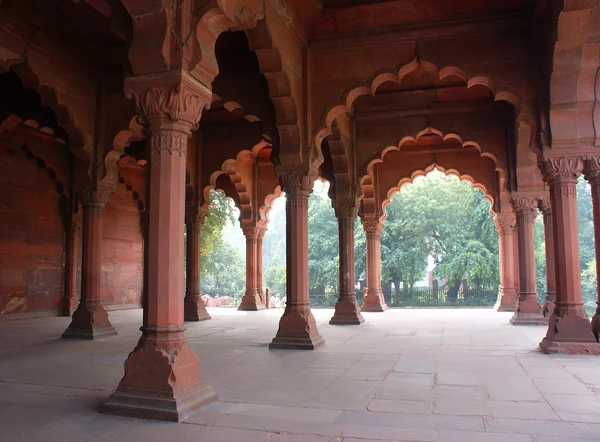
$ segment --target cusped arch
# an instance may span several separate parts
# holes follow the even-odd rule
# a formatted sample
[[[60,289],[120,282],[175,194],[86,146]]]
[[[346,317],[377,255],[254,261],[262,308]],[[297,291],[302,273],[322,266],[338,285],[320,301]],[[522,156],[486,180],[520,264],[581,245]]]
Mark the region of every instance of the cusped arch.
[[[120,159],[126,154],[126,148],[129,147],[131,143],[141,141],[144,137],[144,128],[138,121],[136,117],[133,117],[130,121],[128,128],[117,133],[113,140],[113,148],[105,157],[104,161],[106,173],[102,180],[104,182],[116,185],[119,179],[119,168],[118,164]]]
[[[410,61],[395,69],[374,74],[366,84],[358,86],[346,92],[341,103],[332,106],[324,113],[324,124],[315,132],[314,141],[317,148],[318,157],[316,161],[317,167],[324,160],[321,148],[323,141],[334,133],[334,126],[340,116],[351,116],[358,99],[365,96],[374,96],[381,85],[385,83],[394,83],[401,84],[403,79],[419,67],[430,73],[436,74],[439,80],[443,80],[452,77],[460,79],[468,89],[477,86],[482,86],[488,88],[496,101],[505,101],[514,107],[517,121],[530,120],[530,116],[522,112],[523,94],[516,90],[507,86],[500,80],[495,80],[487,75],[471,75],[458,66],[447,66],[440,69],[434,64],[415,57]]]
[[[416,178],[425,176],[434,170],[438,170],[448,176],[456,176],[461,180],[467,181],[471,183],[473,187],[482,191],[486,200],[490,203],[490,212],[492,216],[496,213],[493,211],[494,203],[494,196],[489,192],[484,184],[477,180],[471,174],[464,174],[455,168],[446,168],[434,162],[429,166],[425,168],[419,168],[413,171],[410,176],[401,178],[396,186],[393,186],[386,191],[386,197],[382,202],[382,213],[385,213],[386,208],[389,204],[393,195],[401,190],[402,186],[409,183],[413,183]]]
[[[60,100],[55,88],[46,84],[42,84],[38,76],[29,65],[26,59],[13,59],[5,61],[0,61],[0,73],[5,73],[11,71],[18,76],[23,86],[23,90],[34,90],[40,98],[42,108],[46,107],[52,110],[57,120],[58,125],[64,130],[68,137],[68,145],[76,160],[76,176],[87,175],[93,157],[91,148],[87,143],[86,135],[81,127],[77,124],[76,119],[71,109]]]
[[[372,176],[375,165],[379,163],[383,163],[386,154],[393,151],[402,151],[403,146],[409,143],[418,143],[419,139],[425,136],[439,136],[444,142],[453,140],[459,143],[465,148],[472,147],[478,151],[481,158],[488,158],[493,161],[496,170],[500,175],[500,179],[505,182],[507,175],[507,171],[499,165],[498,158],[491,152],[484,149],[479,142],[472,140],[465,140],[461,135],[452,132],[448,133],[444,133],[440,130],[430,126],[414,135],[409,135],[401,138],[397,145],[392,145],[384,148],[378,157],[370,161],[367,167],[367,174]],[[361,177],[361,186],[365,177]]]
[[[260,207],[259,212],[260,219],[259,220],[259,224],[266,227],[270,221],[269,215],[271,211],[276,200],[280,197],[284,197],[285,193],[282,191],[281,186],[277,186],[272,193],[267,196],[264,201],[264,204]]]
[[[220,169],[215,171],[210,175],[209,184],[204,187],[203,192],[203,203],[201,207],[207,211],[210,204],[210,190],[220,191],[225,194],[224,190],[220,188],[217,182],[218,178],[222,175],[227,175],[231,181],[239,198],[240,221],[251,221],[252,214],[251,195],[249,190],[242,176],[238,171],[240,163],[255,160],[255,156],[250,150],[244,150],[238,153],[236,159],[228,159],[224,161]],[[225,195],[230,197],[232,195]]]

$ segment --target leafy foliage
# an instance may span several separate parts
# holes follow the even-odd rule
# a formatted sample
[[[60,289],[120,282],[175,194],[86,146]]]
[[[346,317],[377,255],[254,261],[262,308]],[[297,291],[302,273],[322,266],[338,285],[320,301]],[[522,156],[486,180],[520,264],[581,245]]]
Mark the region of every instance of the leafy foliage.
[[[414,183],[405,185],[399,193],[395,194],[387,208],[387,218],[382,236],[382,276],[387,280],[404,283],[404,286],[410,288],[426,274],[428,256],[432,256],[436,265],[434,272],[437,278],[452,281],[468,280],[471,285],[486,286],[493,286],[498,284],[499,277],[497,236],[492,218],[489,213],[490,207],[482,192],[476,189],[469,183],[454,176],[446,176],[439,172],[433,172],[422,178],[416,179]]]
[[[205,219],[201,231],[201,279],[202,292],[212,295],[217,294],[238,297],[243,294],[245,282],[245,260],[243,252],[238,248],[224,241],[222,232],[228,222],[236,223],[237,211],[232,201],[219,192],[211,191],[210,197],[211,201],[208,214]]]

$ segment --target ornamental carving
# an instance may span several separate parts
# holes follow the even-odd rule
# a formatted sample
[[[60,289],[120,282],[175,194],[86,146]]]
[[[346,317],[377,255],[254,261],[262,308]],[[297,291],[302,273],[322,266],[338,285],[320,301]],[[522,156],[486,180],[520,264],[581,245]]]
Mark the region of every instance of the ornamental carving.
[[[189,124],[192,130],[197,129],[202,110],[210,104],[212,95],[210,90],[187,74],[180,72],[173,72],[157,78],[134,77],[126,81],[125,89],[128,98],[134,98],[138,114],[147,120],[158,118],[164,118]]]
[[[188,135],[179,131],[171,130],[173,131],[162,131],[154,132],[151,137],[151,154],[158,153],[158,154],[167,153],[171,154],[178,153],[181,157],[186,157],[187,151]]]
[[[600,157],[598,158],[588,158],[585,163],[584,174],[585,178],[588,180],[589,184],[593,187],[600,187]]]
[[[530,196],[513,196],[511,199],[511,203],[516,213],[518,214],[520,213],[531,212],[535,213],[537,211],[539,198]]]
[[[303,193],[297,194],[299,193],[293,194],[287,193],[289,191],[286,191],[286,202],[287,207],[290,207],[296,209],[308,210],[308,199],[309,193],[304,191],[300,191]]]
[[[248,238],[256,238],[258,230],[257,226],[253,225],[248,225],[246,226],[242,226],[242,230],[245,237]]]
[[[565,198],[567,197],[572,198],[576,198],[576,181],[572,182],[562,182],[554,183],[550,186],[552,195],[556,198]]]
[[[539,199],[539,210],[543,212],[545,214],[544,215],[548,212],[552,213],[551,212],[552,210],[550,198],[549,196],[544,196]]]
[[[301,192],[311,192],[313,188],[315,177],[311,175],[304,172],[290,172],[290,173],[279,174],[279,179],[282,190],[287,194],[300,191]]]
[[[544,180],[549,183],[557,179],[568,179],[576,181],[583,169],[584,165],[584,161],[583,157],[575,156],[571,157],[567,156],[561,156],[563,157],[547,158],[541,163]]]
[[[358,212],[358,207],[356,202],[348,202],[346,203],[342,203],[334,205],[335,214],[339,221],[347,220],[353,223],[357,216]]]
[[[376,235],[378,236],[381,235],[383,229],[383,225],[381,222],[377,221],[363,221],[363,227],[367,235]]]
[[[89,208],[95,208],[104,209],[117,187],[114,186],[102,184],[96,188],[87,188],[81,189],[78,193],[79,199],[84,209]]]
[[[514,213],[500,213],[495,216],[495,222],[497,230],[500,235],[504,235],[512,233],[512,230],[516,223],[516,218]]]

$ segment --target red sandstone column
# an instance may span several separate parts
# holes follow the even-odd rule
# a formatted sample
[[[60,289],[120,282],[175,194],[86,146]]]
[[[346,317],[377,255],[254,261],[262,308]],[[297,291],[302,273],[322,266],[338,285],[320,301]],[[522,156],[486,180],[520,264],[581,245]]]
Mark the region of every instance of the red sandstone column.
[[[364,323],[364,319],[360,312],[360,307],[356,299],[355,286],[355,265],[354,242],[354,229],[357,212],[356,202],[341,204],[335,206],[336,216],[338,220],[339,236],[339,297],[335,307],[335,312],[329,323],[335,325],[358,325]]]
[[[186,159],[188,139],[199,121],[202,109],[211,101],[211,91],[183,72],[172,72],[159,76],[129,78],[126,82],[126,88],[135,97],[139,113],[146,118],[151,133],[149,169],[148,216],[148,233],[145,265],[147,269],[146,306],[144,313],[141,339],[125,363],[125,373],[116,391],[104,405],[104,412],[139,417],[181,421],[202,406],[217,398],[211,387],[205,385],[200,375],[198,358],[188,344],[184,334],[184,220]]]
[[[543,308],[543,313],[545,317],[549,317],[554,309],[555,303],[555,288],[556,278],[555,263],[554,240],[553,222],[551,205],[549,197],[544,197],[540,199],[540,209],[543,213],[546,262],[547,285],[546,296]]]
[[[78,254],[80,243],[80,237],[83,223],[81,210],[76,214],[72,215],[67,244],[66,269],[66,285],[65,289],[66,295],[65,300],[65,304],[63,308],[63,316],[71,316],[77,308],[79,301],[79,297],[77,293],[77,284]]]
[[[95,189],[86,189],[81,194],[83,208],[82,241],[83,245],[82,256],[82,272],[81,299],[77,308],[73,314],[71,323],[62,336],[63,338],[94,339],[102,338],[116,335],[117,333],[110,323],[107,312],[102,303],[100,294],[102,263],[102,230],[103,224],[102,217],[104,209],[115,189],[108,186],[100,186]]]
[[[237,310],[250,311],[255,311],[262,310],[266,308],[258,291],[257,280],[258,261],[257,256],[257,243],[258,229],[256,225],[250,225],[246,226],[243,226],[242,229],[246,238],[246,291]]]
[[[280,174],[280,182],[282,189],[286,194],[286,282],[287,296],[285,309],[279,324],[279,328],[276,336],[270,344],[270,349],[298,349],[313,350],[325,344],[318,331],[315,319],[309,307],[308,252],[308,199],[314,183],[314,176],[299,171],[295,172]]]
[[[516,217],[515,220],[515,224],[512,228],[512,242],[513,264],[513,275],[515,288],[517,295],[518,299],[518,294],[520,290],[520,281],[519,276],[520,272],[519,255],[518,251],[519,249],[519,242],[517,229],[516,224]],[[515,310],[516,308],[516,302],[515,304]]]
[[[385,302],[381,285],[381,262],[380,239],[383,228],[383,224],[379,221],[363,221],[363,225],[366,235],[366,241],[367,251],[366,255],[367,263],[367,283],[362,310],[364,312],[383,312],[388,308]]]
[[[553,217],[556,275],[556,287],[555,308],[550,317],[547,335],[540,344],[540,348],[546,352],[583,353],[599,353],[599,347],[592,333],[590,322],[585,313],[583,306],[580,273],[580,255],[579,250],[576,187],[577,179],[583,168],[583,159],[579,157],[568,157],[547,158],[544,162],[544,178],[549,184]]]
[[[266,229],[263,227],[257,229],[257,262],[256,281],[257,289],[262,303],[267,309],[268,306],[263,287],[263,240]]]
[[[528,325],[545,324],[546,321],[542,314],[542,307],[537,296],[534,232],[538,203],[538,197],[524,196],[513,196],[512,203],[516,213],[517,227],[518,234],[519,276],[520,281],[519,297],[515,313],[510,322],[515,325]]]
[[[514,233],[515,215],[512,213],[498,213],[495,217],[495,221],[499,242],[500,276],[500,289],[498,295],[498,300],[495,309],[499,312],[515,312],[518,297],[515,285],[515,266],[514,262],[517,252],[514,247],[513,234]]]
[[[596,158],[588,160],[586,165],[585,176],[591,187],[593,210],[593,215],[595,242],[596,265],[597,277],[600,280],[600,160]],[[592,320],[592,331],[597,341],[600,341],[600,284],[597,284],[598,288],[598,297],[597,304],[598,306]]]
[[[186,277],[186,295],[184,301],[184,321],[202,321],[211,319],[200,293],[200,280],[201,228],[205,214],[199,212],[195,206],[186,213],[187,242]]]

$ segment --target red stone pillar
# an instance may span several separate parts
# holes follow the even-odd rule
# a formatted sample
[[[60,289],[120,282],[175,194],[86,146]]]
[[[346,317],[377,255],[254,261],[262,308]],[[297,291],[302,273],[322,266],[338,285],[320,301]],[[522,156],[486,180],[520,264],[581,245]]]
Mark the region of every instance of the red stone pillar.
[[[498,213],[495,217],[495,221],[499,242],[500,286],[497,303],[495,307],[496,311],[501,312],[514,312],[516,308],[518,296],[515,284],[516,277],[514,260],[516,259],[517,251],[514,247],[514,243],[513,236],[514,232],[515,216],[511,211],[510,213]]]
[[[259,228],[257,231],[257,262],[256,281],[257,289],[262,303],[267,309],[268,307],[267,301],[263,287],[263,240],[266,229],[264,228]]]
[[[339,297],[335,307],[335,312],[329,323],[335,325],[358,325],[364,323],[364,319],[360,312],[360,307],[356,299],[355,286],[355,265],[354,242],[354,229],[357,212],[356,202],[341,204],[334,206],[338,221],[339,235]]]
[[[257,245],[258,229],[256,225],[249,225],[242,227],[246,240],[246,291],[237,310],[246,311],[255,311],[262,310],[266,308],[259,293],[257,283],[257,272],[258,268]]]
[[[202,321],[211,319],[211,315],[207,312],[205,304],[201,296],[200,264],[201,248],[201,228],[205,214],[200,212],[194,207],[186,212],[187,243],[186,276],[186,293],[184,301],[184,321]]]
[[[540,348],[546,352],[585,353],[594,352],[598,354],[598,345],[592,333],[590,322],[585,313],[583,306],[580,273],[580,255],[579,250],[576,187],[577,179],[583,168],[583,159],[579,157],[566,157],[547,158],[543,163],[544,179],[549,183],[553,217],[556,275],[556,292],[554,312],[550,316],[547,335],[540,344]]]
[[[77,308],[79,301],[79,297],[77,293],[77,281],[78,259],[78,253],[80,249],[80,238],[83,222],[81,209],[76,214],[72,214],[71,223],[69,229],[67,243],[66,270],[65,299],[65,304],[63,308],[63,316],[71,316]]]
[[[510,322],[515,325],[530,325],[545,324],[547,320],[543,317],[542,309],[537,292],[535,254],[534,229],[537,213],[538,201],[538,197],[528,196],[513,196],[512,203],[516,213],[518,240],[519,270],[519,297],[515,313]]]
[[[149,167],[148,218],[146,258],[147,278],[146,297],[141,338],[125,363],[125,373],[116,391],[104,405],[104,412],[139,417],[181,421],[207,403],[216,399],[216,395],[210,387],[205,385],[200,375],[198,358],[188,344],[184,334],[184,222],[186,159],[188,140],[192,130],[196,128],[202,109],[211,101],[211,92],[187,74],[180,72],[173,72],[160,76],[136,77],[126,80],[126,88],[135,97],[138,110],[147,120],[151,134]]]
[[[600,160],[596,158],[588,160],[586,165],[585,176],[591,187],[593,210],[594,233],[595,239],[595,247],[596,263],[597,279],[600,279]],[[597,308],[592,320],[592,331],[596,340],[600,342],[600,284],[597,284],[598,292]]]
[[[384,312],[388,307],[385,302],[381,285],[381,262],[380,239],[383,228],[383,224],[379,221],[363,221],[363,225],[366,235],[366,241],[367,251],[366,255],[367,263],[367,283],[362,310],[364,312]]]
[[[556,278],[555,263],[554,240],[554,234],[552,212],[550,197],[544,197],[540,199],[540,209],[543,213],[546,263],[546,269],[547,283],[546,296],[543,308],[543,314],[545,317],[549,317],[554,309],[555,303],[555,288]]]
[[[313,350],[325,344],[318,331],[315,319],[309,307],[308,230],[308,199],[314,183],[314,176],[299,172],[280,174],[280,182],[282,190],[286,193],[286,284],[287,294],[285,310],[279,324],[279,328],[276,336],[270,344],[270,349],[298,349]]]
[[[73,314],[71,323],[61,337],[65,338],[88,339],[97,339],[116,335],[117,333],[110,323],[107,312],[102,303],[100,294],[102,265],[102,243],[103,237],[102,230],[103,224],[102,217],[104,209],[115,189],[108,186],[100,186],[95,189],[87,189],[81,192],[81,198],[83,207],[82,242],[82,272],[81,299],[77,308]]]

